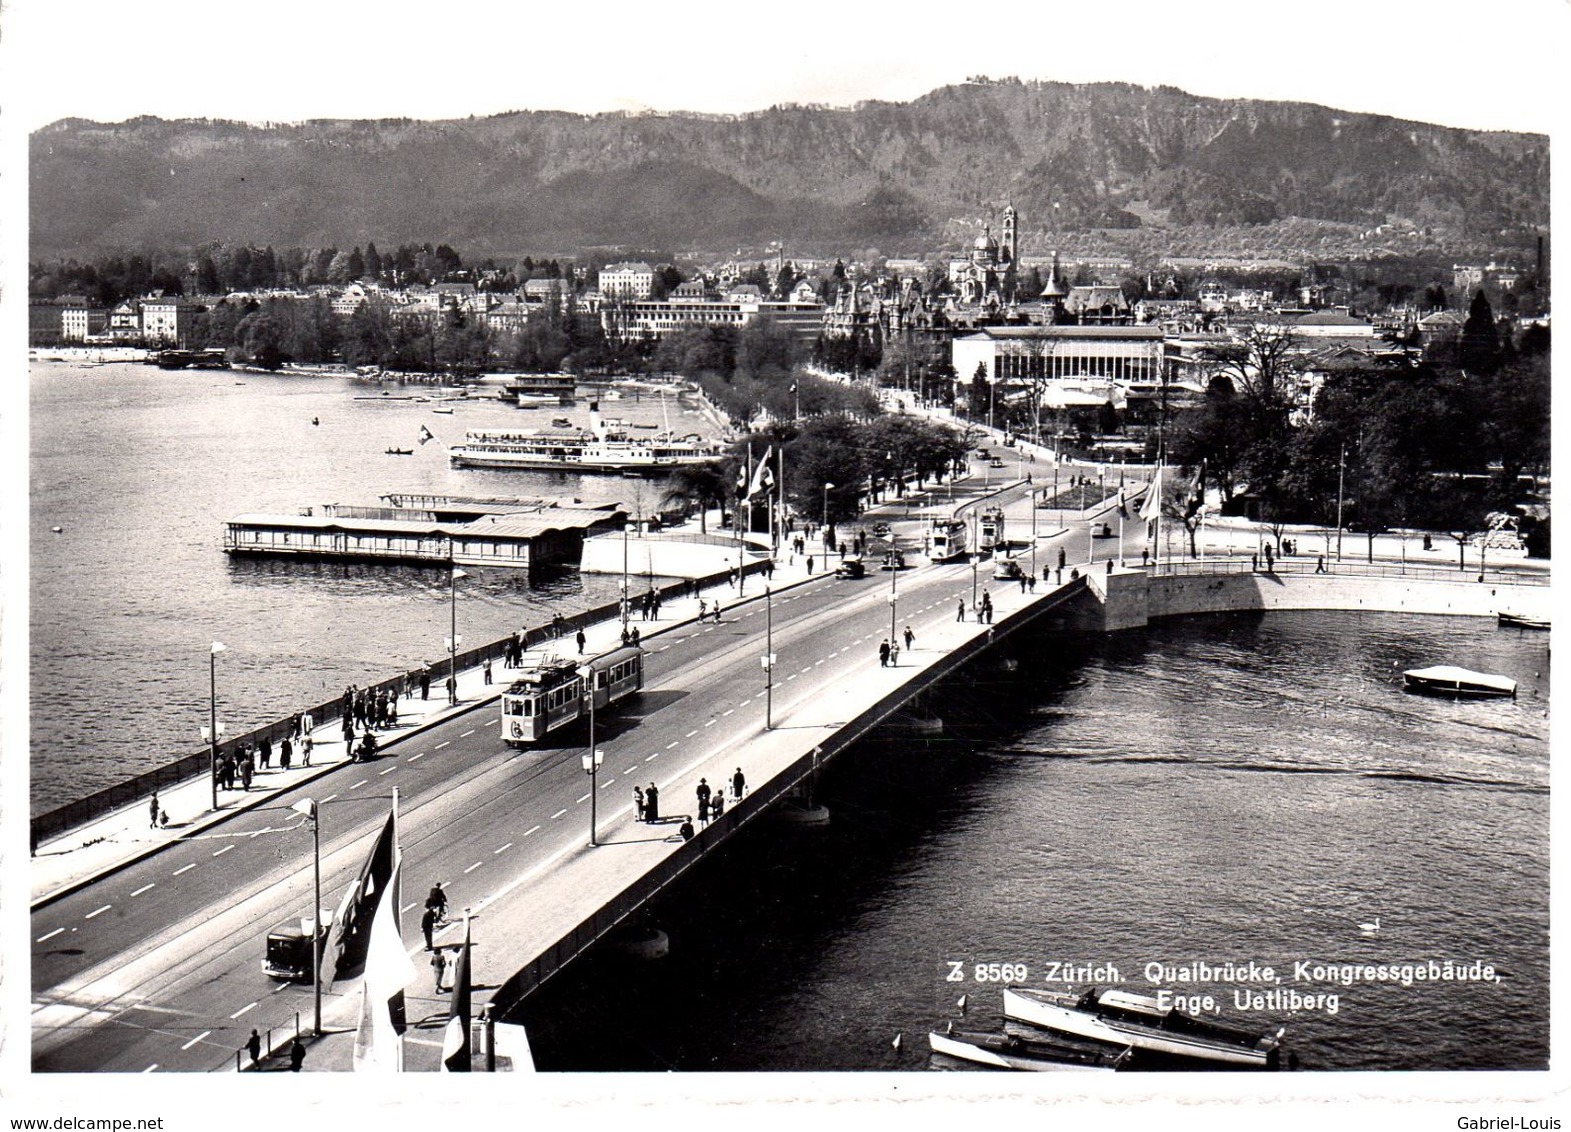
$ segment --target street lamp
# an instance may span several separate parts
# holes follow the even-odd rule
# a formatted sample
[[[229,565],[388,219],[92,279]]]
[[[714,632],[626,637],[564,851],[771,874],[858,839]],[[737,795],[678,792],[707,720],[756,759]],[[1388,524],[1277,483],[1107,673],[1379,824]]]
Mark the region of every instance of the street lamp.
[[[456,649],[461,639],[456,632],[456,581],[469,576],[453,564],[451,556],[451,539],[450,542],[450,635],[446,642],[450,656],[449,675],[449,705],[457,705],[456,658]]]
[[[823,511],[822,516],[824,529],[828,527],[828,492],[836,486],[831,482],[825,482],[823,486]]]
[[[630,612],[629,587],[629,535],[635,530],[635,525],[631,522],[624,524],[623,555],[623,566],[621,586],[621,616],[623,637],[627,635]]]
[[[976,608],[977,598],[977,570],[981,555],[977,551],[973,550],[969,556],[969,559],[973,575],[972,598],[972,602],[973,612]]]
[[[772,671],[776,658],[772,650],[772,589],[766,581],[766,652],[761,659],[766,679],[766,730],[772,729]]]
[[[890,638],[892,660],[897,647],[896,626],[896,610],[898,598],[896,587],[899,559],[897,547],[892,536],[889,554],[889,559],[891,582],[891,589],[887,599],[890,611]]]
[[[210,764],[209,764],[212,806],[215,811],[218,807],[217,782],[217,748],[220,731],[216,718],[216,655],[226,649],[225,645],[216,641],[211,644],[210,655],[210,719],[206,737],[209,741]]]
[[[590,778],[591,790],[590,794],[591,808],[590,837],[590,847],[597,847],[596,828],[597,771],[604,759],[604,752],[595,746],[595,687],[596,673],[592,662],[579,671],[587,685],[589,704],[589,739],[588,748],[581,757],[581,765]]]
[[[323,934],[320,919],[322,910],[320,865],[321,861],[319,804],[311,798],[302,798],[290,807],[310,819],[313,835],[313,869],[314,899],[311,926],[313,944],[314,1036],[322,1037],[321,982],[321,973]]]

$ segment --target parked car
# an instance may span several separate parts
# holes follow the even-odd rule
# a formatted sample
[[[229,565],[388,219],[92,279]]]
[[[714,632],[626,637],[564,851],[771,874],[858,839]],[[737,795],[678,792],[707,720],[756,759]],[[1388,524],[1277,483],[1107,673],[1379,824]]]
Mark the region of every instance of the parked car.
[[[1024,576],[1024,571],[1018,562],[1012,559],[1000,558],[995,562],[994,579],[1004,581],[1017,581]]]
[[[887,537],[891,531],[888,523],[880,521],[874,524],[872,528],[872,534],[876,537]]]
[[[990,467],[995,468],[1002,468],[1006,466],[1004,461],[1000,458],[994,457],[989,460]]]
[[[858,579],[866,576],[866,569],[862,559],[854,557],[848,557],[839,564],[835,571],[837,578]]]
[[[906,568],[906,563],[902,553],[897,550],[892,550],[885,554],[881,566],[881,570],[902,570]]]
[[[984,447],[980,447],[975,450],[975,455],[979,458],[985,459],[991,457],[990,449]]]

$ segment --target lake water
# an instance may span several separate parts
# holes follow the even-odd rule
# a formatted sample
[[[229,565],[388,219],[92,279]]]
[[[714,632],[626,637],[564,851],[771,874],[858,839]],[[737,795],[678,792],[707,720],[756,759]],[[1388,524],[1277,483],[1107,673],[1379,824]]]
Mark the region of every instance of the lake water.
[[[826,773],[818,791],[834,817],[821,831],[760,826],[688,875],[651,915],[673,940],[668,960],[642,965],[600,954],[555,979],[522,1009],[542,1068],[659,1070],[928,1069],[927,1032],[953,1019],[959,1028],[998,1029],[1002,990],[974,979],[977,962],[1026,964],[1029,985],[1050,987],[1051,962],[1116,967],[1127,989],[1148,993],[1147,964],[1258,962],[1283,974],[1282,989],[1338,996],[1337,1009],[1239,1011],[1231,982],[1175,984],[1178,992],[1213,995],[1221,1018],[1272,1032],[1281,1025],[1305,1069],[1544,1069],[1548,1059],[1549,795],[1547,635],[1499,630],[1486,621],[1396,615],[1298,613],[1187,618],[1103,639],[1042,636],[1011,676],[985,669],[951,685],[928,705],[950,725],[943,739],[892,738],[862,744]],[[1521,682],[1518,700],[1459,703],[1404,694],[1399,670],[1435,660],[1464,660]],[[1473,983],[1290,981],[1296,964],[1406,964],[1449,961],[1492,964],[1500,981]],[[1375,936],[1357,928],[1380,917]]]

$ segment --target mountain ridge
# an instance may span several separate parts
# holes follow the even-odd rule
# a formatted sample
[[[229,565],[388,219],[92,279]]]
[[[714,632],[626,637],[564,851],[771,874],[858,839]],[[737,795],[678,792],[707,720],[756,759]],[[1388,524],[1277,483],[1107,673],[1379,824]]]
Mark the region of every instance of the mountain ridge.
[[[1204,98],[1169,87],[1004,81],[944,86],[907,102],[867,101],[843,109],[782,105],[738,115],[519,110],[463,119],[318,119],[284,125],[144,117],[108,124],[65,118],[29,138],[33,257],[78,255],[115,248],[235,241],[281,246],[434,240],[463,246],[473,255],[520,253],[543,248],[632,244],[715,249],[773,241],[858,247],[939,240],[950,217],[986,218],[1013,201],[1030,232],[1139,227],[1161,213],[1173,227],[1269,226],[1296,217],[1373,227],[1391,221],[1432,229],[1441,241],[1548,228],[1549,139],[1543,134],[1462,129],[1294,102]],[[1141,201],[1147,221],[1124,208]]]

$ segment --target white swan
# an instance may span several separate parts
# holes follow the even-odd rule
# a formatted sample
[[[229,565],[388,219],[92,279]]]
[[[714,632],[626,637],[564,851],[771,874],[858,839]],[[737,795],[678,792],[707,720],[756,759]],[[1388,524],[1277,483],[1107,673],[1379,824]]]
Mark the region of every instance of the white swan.
[[[1360,932],[1364,934],[1374,934],[1378,932],[1380,927],[1380,921],[1378,916],[1371,922],[1358,924]]]

